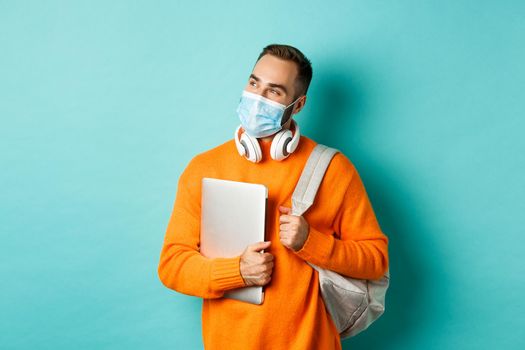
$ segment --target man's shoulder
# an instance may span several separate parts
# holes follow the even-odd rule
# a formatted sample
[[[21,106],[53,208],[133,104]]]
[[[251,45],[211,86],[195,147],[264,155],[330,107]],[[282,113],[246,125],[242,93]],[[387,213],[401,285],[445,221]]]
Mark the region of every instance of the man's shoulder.
[[[193,158],[197,161],[204,162],[215,162],[222,158],[227,157],[231,157],[232,153],[236,152],[236,148],[235,144],[234,139],[230,139],[220,144],[196,154]]]
[[[329,165],[327,172],[332,172],[336,174],[343,175],[350,175],[356,170],[354,164],[350,159],[344,152],[333,145],[320,142],[318,142],[308,137],[304,137],[305,141],[312,145],[310,146],[313,150],[313,147],[319,144],[323,144],[325,146],[336,149],[337,151]],[[300,137],[303,138],[303,136]]]
[[[196,155],[191,158],[185,170],[197,171],[214,167],[219,166],[225,162],[229,158],[231,159],[232,155],[237,152],[234,140],[233,138],[218,145],[196,154]]]
[[[348,156],[341,151],[339,151],[334,157],[333,164],[334,162],[333,167],[337,169],[337,171],[342,172],[346,174],[351,174],[356,170],[354,165],[353,163]]]

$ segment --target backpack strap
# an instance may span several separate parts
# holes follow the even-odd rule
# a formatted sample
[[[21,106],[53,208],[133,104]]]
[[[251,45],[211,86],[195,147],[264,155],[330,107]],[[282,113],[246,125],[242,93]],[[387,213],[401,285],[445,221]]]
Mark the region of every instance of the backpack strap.
[[[317,144],[311,153],[302,172],[292,196],[292,215],[302,215],[313,203],[320,184],[331,161],[335,154],[340,151],[333,148],[328,147],[321,144]]]

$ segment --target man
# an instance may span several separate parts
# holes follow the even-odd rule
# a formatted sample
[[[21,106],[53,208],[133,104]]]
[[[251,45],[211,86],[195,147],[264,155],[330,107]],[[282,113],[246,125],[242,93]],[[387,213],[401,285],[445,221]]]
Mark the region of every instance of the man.
[[[336,154],[329,165],[313,206],[302,216],[291,215],[291,196],[310,153],[316,144],[313,140],[299,134],[299,128],[292,117],[305,107],[307,89],[313,76],[310,61],[296,48],[285,45],[269,45],[263,49],[250,75],[237,110],[241,121],[234,138],[193,158],[180,177],[173,212],[169,221],[161,253],[158,274],[164,285],[179,292],[204,298],[202,313],[203,341],[206,349],[341,349],[341,341],[334,324],[326,310],[320,293],[318,274],[306,261],[354,278],[375,279],[382,277],[388,268],[387,238],[381,231],[362,182],[352,163],[341,153]],[[264,184],[268,187],[266,230],[266,241],[249,245],[239,257],[206,259],[199,253],[201,180],[204,177]],[[227,290],[252,285],[266,286],[264,304],[256,305],[221,297]]]

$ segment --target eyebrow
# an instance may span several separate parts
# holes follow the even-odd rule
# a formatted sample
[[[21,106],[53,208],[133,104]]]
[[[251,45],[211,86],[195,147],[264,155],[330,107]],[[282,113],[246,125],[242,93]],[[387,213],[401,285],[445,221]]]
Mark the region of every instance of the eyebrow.
[[[288,93],[286,87],[280,84],[270,83],[267,84],[271,87],[278,88],[279,88],[283,90],[287,95]],[[253,74],[252,75],[251,73],[250,78],[255,80],[255,81],[259,82],[261,81],[260,78],[259,78]]]

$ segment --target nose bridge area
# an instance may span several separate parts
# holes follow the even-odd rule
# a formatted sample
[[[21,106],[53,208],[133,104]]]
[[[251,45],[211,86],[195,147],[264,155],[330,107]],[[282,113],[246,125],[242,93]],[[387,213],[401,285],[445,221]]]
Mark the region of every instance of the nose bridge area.
[[[267,88],[264,88],[262,92],[261,93],[262,96],[266,98],[270,99],[270,96]]]
[[[267,85],[263,82],[260,82],[257,84],[256,93],[266,98],[269,98],[269,90]]]

